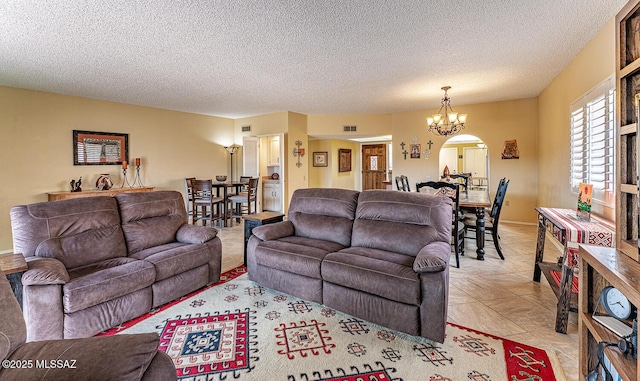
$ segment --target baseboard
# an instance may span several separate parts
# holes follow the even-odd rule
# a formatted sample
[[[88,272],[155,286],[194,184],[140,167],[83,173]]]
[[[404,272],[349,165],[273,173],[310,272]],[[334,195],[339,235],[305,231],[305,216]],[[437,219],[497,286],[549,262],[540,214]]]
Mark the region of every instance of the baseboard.
[[[2,250],[1,252],[0,250],[0,255],[5,254],[9,254],[13,253],[13,250]]]
[[[500,220],[500,223],[503,223],[517,225],[536,226],[537,224],[538,223],[530,222],[517,221],[507,220]]]

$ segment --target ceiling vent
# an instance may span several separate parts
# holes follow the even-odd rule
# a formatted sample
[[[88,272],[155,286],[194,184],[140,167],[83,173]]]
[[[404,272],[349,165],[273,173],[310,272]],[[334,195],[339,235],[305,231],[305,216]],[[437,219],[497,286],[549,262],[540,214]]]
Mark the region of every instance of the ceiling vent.
[[[346,132],[356,132],[357,130],[357,126],[353,125],[349,126],[343,126],[343,131]]]
[[[245,125],[247,126],[242,126],[241,129],[242,132],[251,132],[251,125]]]

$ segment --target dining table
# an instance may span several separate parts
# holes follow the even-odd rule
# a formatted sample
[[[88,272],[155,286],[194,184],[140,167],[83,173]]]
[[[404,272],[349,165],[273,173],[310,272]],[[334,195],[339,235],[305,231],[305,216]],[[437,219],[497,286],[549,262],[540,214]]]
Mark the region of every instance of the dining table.
[[[236,181],[226,181],[222,182],[216,181],[212,181],[212,187],[216,189],[216,196],[224,198],[224,202],[223,209],[224,213],[223,226],[226,227],[228,226],[228,219],[230,219],[229,206],[228,197],[241,192],[242,188],[248,184],[246,182]],[[229,190],[234,189],[235,193],[230,193]]]
[[[476,245],[477,247],[476,252],[478,260],[484,260],[484,256],[485,252],[484,248],[485,244],[485,209],[491,207],[491,199],[488,190],[484,189],[474,190],[468,189],[468,190],[460,192],[459,198],[460,208],[472,211],[476,214]]]

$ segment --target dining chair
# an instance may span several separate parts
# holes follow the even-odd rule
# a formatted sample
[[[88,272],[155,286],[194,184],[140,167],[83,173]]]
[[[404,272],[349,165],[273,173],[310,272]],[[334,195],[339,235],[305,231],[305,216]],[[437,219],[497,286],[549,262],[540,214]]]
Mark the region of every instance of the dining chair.
[[[464,254],[464,239],[465,227],[461,219],[463,215],[461,212],[459,200],[460,200],[460,193],[461,183],[456,183],[428,181],[427,182],[417,183],[416,186],[416,191],[420,193],[422,188],[430,188],[434,191],[428,193],[448,197],[453,201],[452,210],[452,234],[454,251],[456,259],[456,267],[460,268],[460,261],[459,256]]]
[[[488,211],[488,217],[485,218],[485,233],[491,232],[494,245],[499,256],[504,261],[504,256],[499,241],[500,237],[498,231],[498,226],[502,207],[510,179],[502,178],[499,183],[497,189],[496,194],[491,207]],[[472,230],[476,232],[476,222],[477,218],[475,213],[466,213],[463,222],[466,230]]]
[[[451,174],[447,176],[451,179],[457,180],[455,181],[459,183],[460,183],[464,189],[464,190],[468,190],[469,188],[469,180],[473,174],[469,173],[458,173],[456,174]],[[442,179],[448,178],[445,176],[441,176],[441,180]]]
[[[257,212],[257,195],[259,182],[259,178],[255,177],[249,179],[247,191],[228,197],[228,201],[231,205],[230,211],[232,211],[231,220],[235,218],[238,222],[243,215],[253,214]]]
[[[191,182],[197,178],[193,177],[187,177],[189,178],[184,178],[185,192],[185,210],[186,208],[188,218],[192,218],[192,203],[193,199],[192,186]]]
[[[396,176],[395,179],[396,187],[398,191],[403,191],[404,189],[404,185],[402,180],[400,176]]]
[[[223,226],[223,217],[224,198],[215,196],[214,193],[211,179],[205,180],[199,180],[193,179],[191,181],[192,193],[192,210],[191,215],[194,226],[198,221],[202,221],[202,224],[206,226],[207,221],[209,221],[210,226],[214,227],[214,220],[218,221],[220,228]]]

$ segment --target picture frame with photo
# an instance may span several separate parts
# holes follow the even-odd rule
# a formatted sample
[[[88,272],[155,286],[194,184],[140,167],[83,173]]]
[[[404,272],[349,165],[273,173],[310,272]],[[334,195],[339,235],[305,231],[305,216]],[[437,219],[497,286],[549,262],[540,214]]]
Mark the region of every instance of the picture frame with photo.
[[[312,155],[313,161],[313,167],[327,167],[328,165],[328,152],[324,151],[322,152],[313,152],[313,157]]]
[[[128,161],[129,152],[128,145],[128,134],[122,133],[99,132],[89,131],[73,130],[73,155],[74,165],[121,165],[124,161]]]

